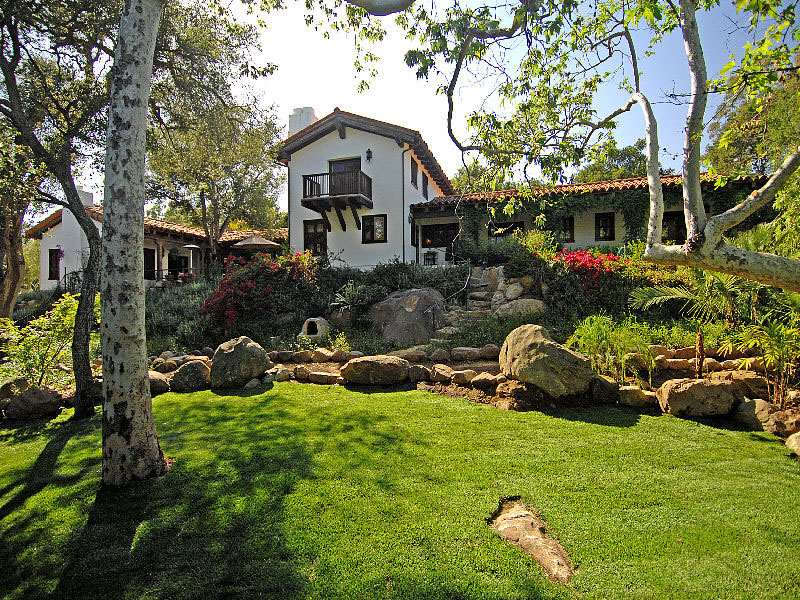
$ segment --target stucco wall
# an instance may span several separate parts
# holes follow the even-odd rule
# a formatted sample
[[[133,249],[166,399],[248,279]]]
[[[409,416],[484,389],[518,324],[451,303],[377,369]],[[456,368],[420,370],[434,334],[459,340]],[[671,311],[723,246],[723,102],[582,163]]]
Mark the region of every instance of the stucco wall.
[[[289,162],[289,242],[293,252],[302,252],[304,248],[303,221],[320,219],[320,214],[301,206],[303,175],[329,172],[329,160],[361,157],[361,171],[372,178],[373,209],[358,209],[359,216],[387,214],[387,242],[362,244],[362,232],[356,228],[350,209],[344,212],[346,231],[342,229],[335,211],[327,211],[332,230],[327,233],[327,251],[353,267],[368,267],[397,258],[411,263],[417,254],[410,239],[409,205],[424,201],[422,194],[422,175],[425,171],[420,165],[417,188],[410,183],[410,163],[413,151],[404,152],[393,139],[348,128],[345,139],[341,139],[336,131],[293,153]],[[429,177],[429,198],[441,196],[441,191]],[[372,149],[372,161],[366,161],[366,149]]]
[[[39,281],[40,289],[54,289],[59,281],[48,279],[49,273],[49,250],[59,248],[65,253],[59,264],[59,277],[63,278],[65,274],[82,270],[89,252],[88,242],[77,221],[70,211],[62,210],[62,222],[43,234],[40,247],[40,274]],[[93,220],[93,222],[101,233],[101,224]]]

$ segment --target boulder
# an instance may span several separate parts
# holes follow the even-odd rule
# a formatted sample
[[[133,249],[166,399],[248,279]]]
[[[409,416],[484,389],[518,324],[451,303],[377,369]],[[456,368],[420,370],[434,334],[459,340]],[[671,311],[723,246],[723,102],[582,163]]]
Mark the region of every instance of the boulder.
[[[162,363],[160,368],[162,373],[169,373],[177,370],[178,366],[177,361],[170,359],[166,360]]]
[[[344,350],[340,349],[333,350],[329,361],[333,362],[342,363],[347,361],[347,354]]]
[[[659,409],[659,403],[655,392],[644,390],[637,386],[633,385],[629,386],[621,386],[619,389],[619,396],[618,403],[627,406],[639,409]]]
[[[526,298],[521,298],[501,305],[494,311],[494,316],[499,317],[504,317],[514,315],[520,315],[537,314],[542,312],[546,309],[546,305],[542,300]]]
[[[243,386],[243,389],[250,390],[248,389],[253,389],[260,386],[262,383],[260,379],[258,378],[254,378],[249,381]]]
[[[0,386],[0,398],[12,398],[28,389],[30,386],[27,380],[22,377],[16,377],[14,378],[6,379]]]
[[[364,385],[395,385],[407,380],[410,365],[406,360],[395,356],[380,355],[376,356],[366,356],[350,360],[341,368],[341,376],[349,383]]]
[[[365,353],[358,351],[353,350],[347,353],[343,362],[346,362],[355,358],[363,357]]]
[[[176,356],[175,352],[169,351],[164,351],[158,356],[164,360],[168,360]]]
[[[306,363],[311,362],[313,357],[313,353],[309,350],[302,350],[293,353],[291,361],[297,363]]]
[[[795,455],[800,456],[800,433],[795,433],[787,438],[785,444]]]
[[[284,382],[290,380],[292,376],[290,370],[284,367],[278,367],[274,370],[273,377],[274,382]]]
[[[153,397],[170,391],[170,383],[166,376],[161,373],[152,370],[148,372],[149,385],[151,397]]]
[[[9,398],[0,398],[0,418],[2,418],[2,414],[9,403],[10,405],[11,399]]]
[[[258,344],[247,337],[242,336],[221,344],[214,353],[211,370],[211,385],[212,389],[240,387],[252,379],[260,376],[272,366],[265,350]]]
[[[463,347],[457,347],[450,350],[451,359],[455,362],[469,362],[481,360],[481,349],[477,348]]]
[[[172,377],[170,383],[170,389],[175,392],[190,392],[208,389],[211,383],[211,370],[205,361],[195,360],[186,363],[179,367]]]
[[[483,346],[480,350],[480,357],[485,360],[497,360],[499,356],[500,349],[497,345],[489,343]]]
[[[650,345],[649,347],[653,355],[656,356],[662,355],[666,358],[674,358],[675,351],[671,349],[662,345]]]
[[[431,367],[430,376],[431,381],[438,382],[448,383],[451,381],[454,371],[451,367],[443,364],[435,364]]]
[[[310,368],[302,364],[295,367],[293,372],[295,380],[307,380],[310,373]]]
[[[488,394],[494,394],[497,387],[499,385],[498,376],[493,375],[484,372],[476,375],[470,382],[473,387],[482,391]],[[505,376],[501,376],[505,380]]]
[[[678,359],[683,359],[687,360],[689,359],[696,358],[696,348],[692,346],[693,347],[686,347],[675,349],[673,358]]]
[[[391,352],[390,355],[397,356],[413,363],[425,362],[428,358],[427,354],[424,350],[412,348]]]
[[[659,404],[663,412],[676,416],[685,417],[698,417],[727,415],[735,405],[743,400],[743,395],[740,389],[733,381],[715,381],[704,379],[674,379],[667,381],[659,387],[656,393]]]
[[[268,371],[268,372],[263,375],[261,379],[261,383],[265,385],[272,384],[274,381],[274,374]]]
[[[519,401],[522,397],[528,393],[526,384],[520,381],[514,380],[505,380],[507,381],[498,383],[495,393],[497,397],[504,398],[512,398]]]
[[[666,359],[665,361],[667,370],[682,371],[692,370],[692,366],[688,359],[680,358],[675,358],[671,359]]]
[[[590,391],[593,402],[600,404],[613,404],[617,403],[620,387],[618,383],[612,379],[604,376],[597,375],[590,381]]]
[[[334,373],[321,371],[313,371],[308,374],[308,379],[311,383],[327,385],[333,385],[339,383],[342,379],[338,373]]]
[[[327,349],[323,348],[317,348],[312,354],[311,362],[319,363],[332,362],[333,352]]]
[[[431,361],[438,363],[449,362],[451,359],[450,353],[446,350],[440,348],[432,352],[429,357]]]
[[[787,438],[796,433],[800,432],[800,408],[793,408],[795,409],[780,410],[771,414],[768,421],[765,426],[764,430],[768,432],[783,438]]]
[[[521,297],[524,292],[524,288],[522,284],[518,282],[510,283],[506,288],[504,294],[506,300],[512,301],[517,299]]]
[[[291,361],[294,355],[294,351],[277,351],[277,362],[285,363]]]
[[[215,350],[210,347],[207,346],[203,348],[201,353],[207,357],[209,358],[213,358]]]
[[[770,426],[770,416],[779,410],[779,407],[763,399],[745,399],[739,404],[731,414],[734,420],[748,429],[754,431],[763,431]]]
[[[714,380],[725,380],[735,382],[740,388],[745,396],[752,399],[767,399],[770,397],[768,383],[766,378],[752,371],[738,370],[732,371],[723,371],[710,374],[709,379]]]
[[[445,303],[444,298],[437,290],[427,288],[396,291],[382,301],[372,306],[369,311],[369,316],[373,323],[384,339],[394,340],[403,346],[429,343],[432,336],[443,320]]]
[[[424,381],[428,381],[430,378],[430,369],[425,366],[421,365],[411,364],[409,370],[409,380],[413,383]]]
[[[532,384],[553,398],[558,398],[583,394],[588,392],[590,384],[595,375],[591,368],[589,359],[553,341],[547,330],[538,325],[523,325],[510,333],[504,342],[499,357],[501,371],[508,377]]]
[[[474,378],[475,378],[477,374],[474,370],[470,369],[453,371],[451,382],[457,385],[469,385]]]
[[[49,389],[35,386],[31,386],[11,399],[4,409],[6,418],[11,419],[29,419],[56,416],[60,413],[62,406],[62,398],[59,393]]]

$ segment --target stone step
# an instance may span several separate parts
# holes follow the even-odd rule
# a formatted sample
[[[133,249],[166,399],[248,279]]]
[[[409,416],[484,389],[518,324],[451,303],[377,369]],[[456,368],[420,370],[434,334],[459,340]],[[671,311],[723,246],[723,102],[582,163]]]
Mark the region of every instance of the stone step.
[[[486,317],[490,315],[490,311],[486,310],[472,310],[467,313],[468,318],[473,319],[482,318]]]
[[[468,303],[468,310],[486,310],[491,309],[492,305],[491,301],[470,300]]]
[[[482,301],[489,300],[492,296],[492,291],[478,291],[476,292],[472,292],[468,295],[469,300],[477,300]]]

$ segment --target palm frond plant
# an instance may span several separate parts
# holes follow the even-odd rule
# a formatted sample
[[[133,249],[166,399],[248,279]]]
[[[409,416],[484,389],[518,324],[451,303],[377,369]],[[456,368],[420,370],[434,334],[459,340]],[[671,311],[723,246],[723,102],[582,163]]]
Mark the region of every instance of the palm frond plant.
[[[710,322],[722,318],[731,326],[739,324],[743,320],[751,320],[754,315],[754,307],[759,301],[759,292],[766,288],[761,284],[732,275],[692,268],[689,285],[673,286],[655,286],[638,288],[629,295],[629,305],[632,309],[645,310],[676,300],[683,301],[682,309],[688,316],[703,322]]]
[[[800,354],[800,328],[789,326],[778,321],[765,321],[761,324],[748,326],[725,342],[722,346],[722,350],[728,352],[734,348],[745,350],[754,348],[761,352],[764,372],[767,379],[772,401],[783,409],[785,405],[789,383],[796,370],[798,358]],[[740,366],[744,368],[751,368],[753,364],[753,358],[748,358],[743,360]]]

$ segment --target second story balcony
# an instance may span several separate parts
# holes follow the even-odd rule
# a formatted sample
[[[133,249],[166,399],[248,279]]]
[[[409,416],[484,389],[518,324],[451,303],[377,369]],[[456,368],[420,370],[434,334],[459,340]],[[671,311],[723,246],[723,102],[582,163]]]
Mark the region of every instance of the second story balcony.
[[[350,205],[372,208],[372,179],[360,170],[353,170],[303,175],[303,184],[301,204],[313,210],[328,209],[335,205]]]

